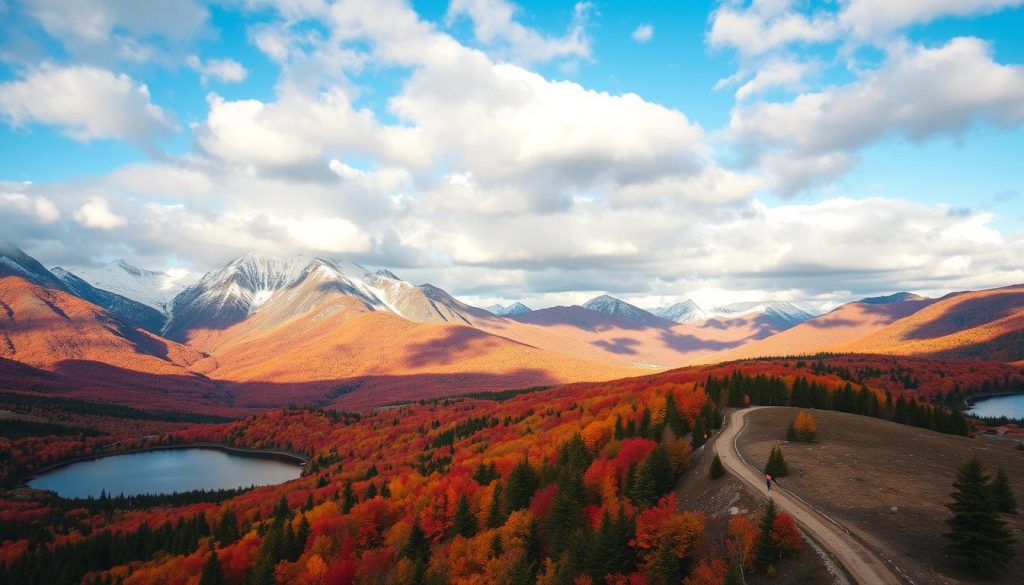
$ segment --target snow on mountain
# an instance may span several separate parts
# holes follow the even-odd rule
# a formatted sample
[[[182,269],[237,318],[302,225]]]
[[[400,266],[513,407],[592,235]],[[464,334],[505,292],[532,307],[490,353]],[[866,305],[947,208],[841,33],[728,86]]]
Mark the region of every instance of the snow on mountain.
[[[655,315],[682,324],[690,324],[699,322],[705,320],[707,316],[706,312],[694,301],[688,299],[669,306],[656,308],[650,311]]]
[[[710,316],[716,316],[729,318],[752,314],[760,314],[792,326],[808,320],[816,316],[792,303],[785,301],[762,301],[760,302],[749,302],[733,303],[716,307],[709,312]]]
[[[67,291],[63,282],[38,262],[11,242],[0,240],[0,276],[20,276],[44,287]]]
[[[166,272],[141,269],[119,259],[98,268],[76,270],[74,274],[96,288],[111,292],[146,305],[166,315],[175,296],[185,289],[189,283],[186,274],[171,274]]]
[[[152,307],[117,294],[97,288],[70,272],[60,267],[54,267],[51,272],[60,279],[69,291],[81,298],[105,309],[122,321],[142,328],[153,333],[159,333],[166,320],[165,315]]]
[[[249,254],[231,262],[222,269],[209,272],[175,298],[171,307],[171,317],[163,333],[173,339],[187,339],[190,331],[201,329],[224,329],[242,321],[266,307],[271,307],[276,320],[289,318],[308,311],[336,294],[354,298],[365,311],[389,311],[415,322],[456,322],[469,323],[477,309],[464,305],[443,291],[429,285],[416,286],[400,279],[392,272],[385,270],[373,272],[353,262],[340,259],[326,259],[300,255],[281,258],[255,254]]]
[[[486,308],[487,310],[498,316],[509,316],[522,314],[532,311],[532,309],[524,304],[518,301],[507,306],[496,304]]]
[[[590,300],[583,304],[582,307],[591,310],[600,312],[622,318],[643,323],[648,325],[661,326],[665,324],[666,320],[647,311],[614,297],[607,295],[601,295]]]

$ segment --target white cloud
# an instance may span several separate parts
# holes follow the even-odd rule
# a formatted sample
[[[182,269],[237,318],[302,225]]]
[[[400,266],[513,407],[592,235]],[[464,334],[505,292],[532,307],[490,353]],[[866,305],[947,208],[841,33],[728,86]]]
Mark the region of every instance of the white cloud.
[[[789,90],[799,89],[806,77],[817,71],[818,67],[814,64],[785,59],[773,59],[758,67],[753,77],[741,85],[735,93],[736,101],[742,101],[773,88],[783,88]],[[717,88],[725,84],[717,84]]]
[[[451,0],[445,20],[450,25],[460,17],[468,17],[473,23],[476,40],[495,49],[503,57],[522,63],[527,63],[564,58],[589,58],[591,54],[591,42],[586,29],[594,6],[588,2],[577,2],[574,7],[573,20],[563,37],[546,36],[515,21],[515,17],[518,7],[504,0]]]
[[[792,0],[753,0],[748,7],[740,3],[726,3],[712,14],[712,25],[706,39],[712,48],[732,47],[745,56],[755,56],[794,43],[816,43],[834,40],[840,32],[832,13],[819,13],[808,16],[794,10]]]
[[[802,174],[812,177],[815,165],[829,174],[849,167],[849,158],[854,151],[891,134],[901,135],[912,140],[921,140],[935,135],[961,133],[977,120],[983,119],[1005,127],[1012,127],[1024,122],[1024,66],[999,64],[992,60],[988,44],[976,38],[956,38],[939,47],[931,48],[901,43],[890,46],[886,60],[879,68],[863,72],[855,82],[800,95],[790,102],[758,102],[734,108],[726,133],[734,142],[759,157],[771,151],[782,152],[762,161],[781,169],[792,178]],[[791,184],[790,189],[799,189],[799,184]]]
[[[646,43],[652,41],[654,34],[654,26],[649,23],[644,23],[637,26],[631,34],[631,38],[636,42],[641,43]]]
[[[360,228],[350,221],[342,218],[330,217],[313,217],[304,219],[290,220],[287,224],[288,235],[306,249],[344,254],[364,252],[370,249],[370,241],[368,237]]]
[[[19,127],[34,123],[61,126],[65,134],[81,142],[110,137],[147,143],[158,135],[168,132],[172,127],[168,117],[160,107],[151,103],[148,88],[125,75],[89,66],[59,66],[49,62],[28,71],[23,79],[0,84],[0,115],[12,126]]]
[[[0,208],[7,208],[12,209],[29,216],[39,223],[45,224],[49,224],[58,220],[60,216],[60,212],[53,202],[46,198],[41,196],[32,197],[21,193],[12,193],[0,192]]]
[[[87,227],[107,230],[122,226],[126,224],[126,220],[112,211],[106,199],[98,196],[91,198],[75,212],[74,217],[78,222]]]
[[[240,63],[231,59],[210,59],[204,63],[197,55],[190,55],[186,61],[188,67],[199,73],[202,84],[206,85],[211,78],[224,83],[240,82],[246,79],[248,72]]]
[[[112,56],[127,61],[144,62],[152,60],[157,52],[152,41],[181,43],[197,35],[205,26],[209,16],[207,10],[195,0],[164,0],[157,2],[139,2],[135,0],[26,0],[24,10],[39,22],[48,35],[77,55],[96,61],[108,61]]]
[[[1024,0],[847,0],[838,17],[839,23],[856,38],[864,40],[879,40],[909,25],[929,22],[944,16],[964,16],[996,12],[1008,8],[1024,5]]]

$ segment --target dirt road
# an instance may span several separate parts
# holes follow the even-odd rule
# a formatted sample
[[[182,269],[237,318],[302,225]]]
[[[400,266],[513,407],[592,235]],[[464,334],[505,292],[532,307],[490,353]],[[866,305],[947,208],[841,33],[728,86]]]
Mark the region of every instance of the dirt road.
[[[803,529],[807,532],[823,547],[833,554],[857,583],[865,585],[899,585],[903,583],[884,562],[840,527],[796,497],[773,485],[771,495],[779,508],[791,514]],[[763,473],[753,468],[743,460],[736,448],[736,439],[743,430],[746,413],[765,407],[753,407],[732,412],[727,425],[715,440],[714,448],[726,469],[761,493],[767,494]]]

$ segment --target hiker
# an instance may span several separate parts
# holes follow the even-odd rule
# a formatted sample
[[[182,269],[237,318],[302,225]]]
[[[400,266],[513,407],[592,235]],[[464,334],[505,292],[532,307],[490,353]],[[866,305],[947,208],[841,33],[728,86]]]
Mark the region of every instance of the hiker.
[[[767,489],[770,493],[773,479],[771,475],[766,473],[765,478],[767,486]]]

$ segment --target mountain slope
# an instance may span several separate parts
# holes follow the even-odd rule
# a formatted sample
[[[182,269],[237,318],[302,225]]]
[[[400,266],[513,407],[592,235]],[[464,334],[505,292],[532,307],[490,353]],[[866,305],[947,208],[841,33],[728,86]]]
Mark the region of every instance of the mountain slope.
[[[149,306],[117,294],[97,288],[74,274],[56,266],[51,271],[66,287],[69,291],[81,298],[107,310],[113,315],[124,322],[138,326],[153,333],[159,333],[165,323],[166,317],[159,311]]]
[[[13,243],[0,239],[0,277],[9,276],[16,276],[21,277],[37,285],[58,290],[66,290],[64,283],[33,258],[25,253]]]
[[[529,312],[533,309],[518,301],[506,306],[497,304],[487,307],[487,310],[498,316],[513,316]]]
[[[954,358],[980,358],[1004,361],[1024,360],[1024,284],[1001,288],[953,293],[936,300],[920,310],[860,339],[837,347],[844,351]]]
[[[76,395],[98,394],[111,401],[153,406],[165,403],[181,410],[190,410],[202,404],[226,404],[227,398],[211,381],[195,374],[190,368],[205,359],[204,355],[192,349],[166,340],[126,324],[101,308],[62,290],[44,288],[20,276],[0,276],[0,356],[61,375],[73,382]]]
[[[173,298],[187,287],[188,283],[181,278],[177,278],[165,272],[140,269],[120,259],[98,268],[74,270],[75,275],[98,289],[111,292],[150,307],[164,315],[168,313]]]
[[[281,405],[290,402],[338,405],[345,408],[362,408],[396,401],[421,399],[458,393],[516,388],[584,380],[603,380],[630,375],[628,369],[555,354],[460,324],[415,323],[384,311],[360,311],[349,298],[333,298],[331,309],[311,312],[278,327],[250,334],[244,342],[233,341],[216,350],[213,356],[220,365],[210,376],[239,385],[238,404],[254,406]],[[289,396],[280,396],[281,385],[289,386]]]
[[[713,362],[755,357],[813,354],[825,351],[836,351],[840,345],[854,341],[884,328],[902,318],[912,314],[927,306],[931,301],[923,297],[906,294],[864,300],[845,304],[827,313],[775,334],[762,340],[752,342],[735,349],[707,356],[700,361],[709,363]]]
[[[690,324],[699,322],[706,319],[706,313],[697,303],[690,299],[666,307],[660,307],[651,311],[654,315],[682,324]]]
[[[416,286],[399,279],[389,271],[372,272],[352,262],[303,256],[280,258],[250,254],[229,263],[222,269],[210,272],[175,298],[164,334],[171,339],[193,343],[198,347],[211,348],[225,337],[222,332],[249,319],[273,305],[277,320],[261,319],[262,327],[277,325],[308,311],[336,296],[348,296],[361,310],[391,312],[416,322],[450,322],[470,324],[478,317],[488,315],[486,311],[465,305],[442,290],[428,284]]]

